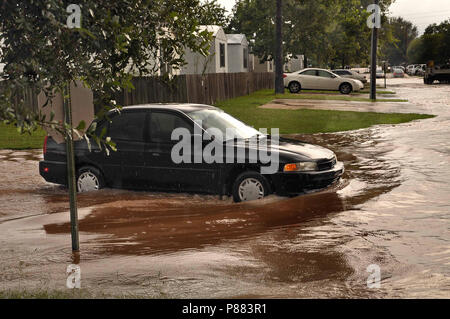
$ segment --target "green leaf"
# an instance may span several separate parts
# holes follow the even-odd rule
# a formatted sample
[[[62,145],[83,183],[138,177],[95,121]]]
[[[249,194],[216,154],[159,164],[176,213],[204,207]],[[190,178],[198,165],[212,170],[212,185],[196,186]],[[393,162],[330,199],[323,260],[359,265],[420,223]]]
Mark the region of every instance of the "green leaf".
[[[86,126],[86,124],[84,120],[80,121],[80,122],[76,128],[76,130],[84,130]]]

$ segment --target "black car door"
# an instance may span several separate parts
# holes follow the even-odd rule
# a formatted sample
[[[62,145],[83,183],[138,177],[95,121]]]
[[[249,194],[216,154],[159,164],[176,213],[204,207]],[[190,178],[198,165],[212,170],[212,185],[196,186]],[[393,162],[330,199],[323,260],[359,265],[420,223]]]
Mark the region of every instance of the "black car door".
[[[211,164],[199,163],[193,163],[193,145],[191,146],[192,154],[190,163],[185,162],[179,163],[175,163],[172,158],[172,148],[179,142],[171,140],[173,130],[181,127],[186,128],[192,135],[194,124],[192,121],[179,112],[167,110],[152,110],[147,126],[148,142],[145,148],[145,173],[148,183],[148,187],[156,189],[182,191],[211,191],[212,186],[214,189],[214,177],[217,169]]]
[[[144,148],[145,144],[144,139],[147,111],[136,109],[134,110],[123,110],[118,114],[111,118],[109,125],[108,135],[115,144],[116,142],[117,152],[111,151],[109,155],[113,161],[107,160],[107,170],[113,177],[113,186],[122,188],[141,188],[145,179],[143,174],[144,166]]]

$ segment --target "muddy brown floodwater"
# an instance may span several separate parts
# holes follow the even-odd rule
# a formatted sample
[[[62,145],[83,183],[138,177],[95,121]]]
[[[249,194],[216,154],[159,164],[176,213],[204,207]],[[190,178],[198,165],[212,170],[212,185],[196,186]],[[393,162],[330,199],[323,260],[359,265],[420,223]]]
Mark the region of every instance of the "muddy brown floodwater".
[[[124,295],[155,297],[203,298],[220,297],[342,297],[346,298],[361,297],[450,297],[450,237],[449,233],[450,191],[450,86],[441,85],[425,86],[417,79],[389,80],[390,87],[424,113],[435,114],[436,118],[397,125],[382,125],[350,132],[290,136],[329,147],[345,162],[346,172],[339,184],[327,190],[292,198],[271,197],[259,202],[235,204],[228,199],[220,201],[216,196],[138,192],[105,189],[98,192],[79,195],[80,219],[82,287],[91,291],[119,296]],[[69,217],[66,191],[61,187],[43,182],[38,173],[38,162],[42,151],[17,151],[1,150],[0,155],[0,290],[15,289],[66,289],[66,268],[71,262]],[[367,266],[377,264],[382,272],[380,288],[367,288]]]

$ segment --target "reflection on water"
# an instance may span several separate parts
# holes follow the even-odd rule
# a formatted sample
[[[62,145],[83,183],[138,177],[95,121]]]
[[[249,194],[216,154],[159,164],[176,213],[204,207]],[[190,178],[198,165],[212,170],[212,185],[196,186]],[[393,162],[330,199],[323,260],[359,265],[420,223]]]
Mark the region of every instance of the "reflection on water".
[[[450,261],[449,226],[450,135],[449,86],[435,86],[426,89],[418,83],[398,85],[396,91],[426,112],[439,115],[437,118],[394,126],[389,125],[343,133],[289,136],[333,149],[345,164],[346,171],[341,181],[329,189],[293,198],[270,197],[260,202],[233,204],[230,199],[221,201],[216,196],[138,192],[106,189],[96,193],[80,194],[81,265],[83,277],[83,287],[116,295],[125,292],[147,296],[198,297],[450,297],[449,265]],[[28,152],[0,151],[0,186],[0,282],[4,287],[43,286],[63,289],[65,267],[71,262],[67,198],[64,188],[44,183],[37,173],[38,151]],[[372,264],[380,265],[382,280],[380,289],[370,289],[366,287],[367,267]]]

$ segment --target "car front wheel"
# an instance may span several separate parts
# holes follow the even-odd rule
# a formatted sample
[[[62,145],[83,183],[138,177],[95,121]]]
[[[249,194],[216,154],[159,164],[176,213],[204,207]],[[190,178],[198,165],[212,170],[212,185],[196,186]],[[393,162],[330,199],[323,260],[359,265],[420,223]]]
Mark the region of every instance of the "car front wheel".
[[[102,175],[98,169],[90,166],[85,166],[78,169],[77,180],[77,188],[78,192],[88,192],[100,189],[104,187],[104,183]]]
[[[301,90],[301,86],[299,82],[294,81],[289,83],[288,88],[291,94],[292,93],[299,93]]]
[[[267,181],[261,174],[252,171],[248,171],[241,174],[237,177],[232,187],[232,191],[233,199],[236,202],[248,201],[261,199],[269,194],[269,186]]]
[[[340,93],[343,94],[350,94],[352,92],[352,88],[351,84],[347,83],[343,83],[339,88]]]

